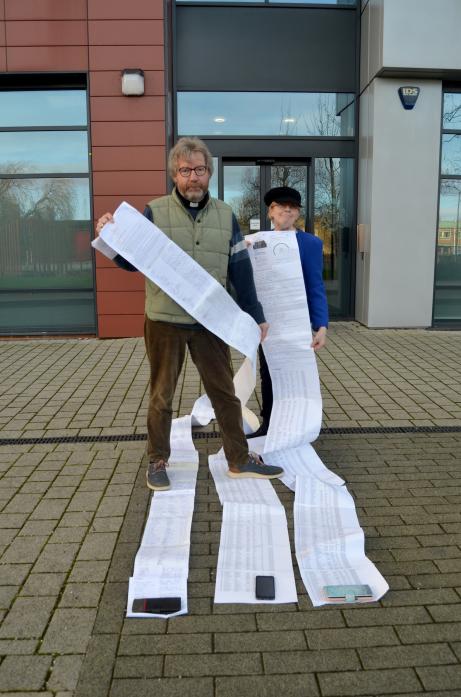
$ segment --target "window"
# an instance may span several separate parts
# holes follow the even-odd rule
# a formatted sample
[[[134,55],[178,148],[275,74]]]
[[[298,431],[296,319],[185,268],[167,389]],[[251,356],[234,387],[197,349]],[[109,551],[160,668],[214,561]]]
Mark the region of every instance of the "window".
[[[293,136],[354,137],[354,94],[318,93],[251,92],[184,92],[177,93],[178,135],[199,134],[203,136]]]
[[[270,3],[275,2],[279,4],[285,3],[294,4],[301,4],[306,5],[313,4],[317,5],[340,6],[356,6],[356,0],[240,0],[246,2]],[[203,0],[206,2],[224,2],[228,3],[230,0]],[[197,0],[179,0],[179,2],[197,2]]]
[[[461,321],[461,315],[461,92],[445,92],[444,97],[440,193],[435,282],[434,307],[434,323]]]
[[[90,248],[91,227],[86,93],[84,89],[57,90],[5,90],[0,92],[0,332],[4,334],[62,333],[94,333],[95,319],[92,257]]]
[[[346,316],[348,312],[350,273],[350,254],[354,216],[354,197],[353,193],[354,171],[354,160],[350,158],[315,158],[314,225],[314,234],[323,240],[323,249],[324,276],[331,316]]]

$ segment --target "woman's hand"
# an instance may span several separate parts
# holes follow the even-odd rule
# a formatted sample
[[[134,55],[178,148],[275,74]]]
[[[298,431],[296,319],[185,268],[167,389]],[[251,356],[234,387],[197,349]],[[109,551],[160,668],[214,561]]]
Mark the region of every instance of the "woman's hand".
[[[114,219],[111,213],[107,212],[102,216],[98,219],[96,226],[96,232],[99,236],[99,234],[104,226],[106,224],[109,222],[113,223]]]
[[[314,335],[313,340],[311,346],[315,352],[324,347],[326,343],[327,327],[320,327]]]
[[[267,335],[269,328],[269,323],[265,322],[260,324],[259,325],[261,332],[261,337],[260,342],[262,343],[265,339]]]

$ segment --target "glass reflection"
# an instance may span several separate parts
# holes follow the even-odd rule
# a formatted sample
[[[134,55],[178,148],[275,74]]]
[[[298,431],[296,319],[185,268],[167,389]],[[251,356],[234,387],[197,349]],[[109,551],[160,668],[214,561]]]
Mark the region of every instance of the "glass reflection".
[[[90,243],[91,235],[89,185],[88,179],[43,178],[39,179],[0,179],[0,326],[3,332],[19,333],[69,331],[94,331],[94,309],[92,259]]]
[[[331,157],[315,159],[314,227],[314,234],[323,240],[324,276],[330,308],[333,315],[347,316],[350,291],[350,267],[351,259],[350,250],[354,208],[353,201],[354,161],[350,158],[336,158]]]
[[[256,2],[260,3],[271,2],[297,4],[302,4],[307,5],[311,4],[328,5],[339,5],[356,6],[356,0],[241,0],[244,2]],[[227,2],[230,0],[202,0],[205,2]],[[180,3],[185,2],[197,2],[197,0],[176,0]]]
[[[243,235],[261,230],[260,211],[260,168],[256,165],[225,165],[223,169],[224,201],[231,206],[240,226]]]
[[[353,94],[319,93],[302,93],[262,92],[258,93],[240,92],[178,92],[178,131],[180,135],[198,134],[203,135],[262,135],[285,136],[321,136],[330,137],[345,136],[352,137],[354,133],[354,98]]]
[[[461,320],[461,314],[461,181],[442,179],[440,193],[439,222],[438,230],[434,309],[434,321],[447,320]]]
[[[56,132],[46,131],[31,131],[27,132],[0,132],[0,174],[62,173],[88,173],[88,150],[87,133],[83,131],[60,131]]]
[[[219,160],[217,157],[213,157],[213,174],[209,182],[209,192],[211,197],[218,198],[218,180],[219,174],[218,170]]]
[[[461,93],[445,93],[444,96],[443,121],[443,128],[448,129],[461,129]]]
[[[461,135],[449,134],[444,134],[442,137],[442,159],[441,170],[442,174],[453,174],[457,175],[461,174]]]
[[[32,292],[14,292],[0,291],[0,327],[3,335],[59,334],[94,334],[96,328],[94,314],[94,291],[44,291],[36,289]]]
[[[87,126],[86,90],[28,90],[26,91],[0,91],[0,127],[6,127],[69,126]]]
[[[356,6],[356,0],[303,0],[269,0],[269,2],[285,3],[296,4],[310,4],[333,5],[341,5]]]

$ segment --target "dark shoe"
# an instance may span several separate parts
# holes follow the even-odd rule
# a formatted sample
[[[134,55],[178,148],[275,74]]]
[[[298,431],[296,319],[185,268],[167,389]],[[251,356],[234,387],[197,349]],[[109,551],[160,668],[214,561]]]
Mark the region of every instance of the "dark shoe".
[[[166,470],[168,463],[162,459],[149,462],[148,468],[146,474],[148,488],[157,491],[166,490],[170,489],[170,482]]]
[[[259,427],[256,431],[251,434],[247,434],[246,437],[248,439],[254,438],[267,435],[269,424],[269,423],[263,420]]]
[[[281,467],[266,465],[260,456],[255,453],[250,452],[247,463],[238,466],[238,473],[229,469],[228,468],[227,475],[232,478],[256,478],[271,479],[280,477],[283,473],[283,469]]]

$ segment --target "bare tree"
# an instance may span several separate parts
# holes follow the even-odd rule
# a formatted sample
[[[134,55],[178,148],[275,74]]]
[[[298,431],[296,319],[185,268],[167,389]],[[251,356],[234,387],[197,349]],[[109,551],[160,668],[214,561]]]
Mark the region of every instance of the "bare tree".
[[[74,193],[72,187],[72,183],[69,179],[61,178],[54,179],[44,179],[37,199],[37,189],[34,197],[28,197],[28,207],[23,213],[24,218],[39,218],[49,220],[64,220],[73,218],[74,204]]]
[[[323,158],[316,158],[315,183],[315,204],[314,219],[315,231],[324,243],[324,253],[327,258],[326,268],[330,278],[334,278],[336,273],[335,262],[339,247],[340,225],[340,164],[338,158],[327,157]],[[321,94],[318,98],[316,111],[305,118],[306,127],[310,132],[321,136],[336,137],[340,135],[340,123],[336,114],[336,109],[332,109],[331,97]]]
[[[461,136],[457,134],[443,134],[442,161],[442,174],[458,174],[461,170]]]
[[[447,124],[454,124],[455,129],[461,121],[461,98],[459,94],[454,94],[446,93],[444,99],[444,118],[443,116],[444,125],[447,126]]]
[[[6,273],[16,273],[21,269],[32,269],[41,271],[55,269],[58,259],[70,259],[69,249],[73,243],[73,229],[71,224],[63,222],[74,219],[75,197],[71,180],[64,178],[35,178],[30,164],[22,162],[11,162],[0,167],[0,251],[1,269]]]
[[[251,167],[246,167],[241,182],[242,192],[240,197],[233,199],[231,203],[240,226],[244,230],[249,230],[250,219],[254,217],[259,217],[260,203],[260,192],[259,169]]]

